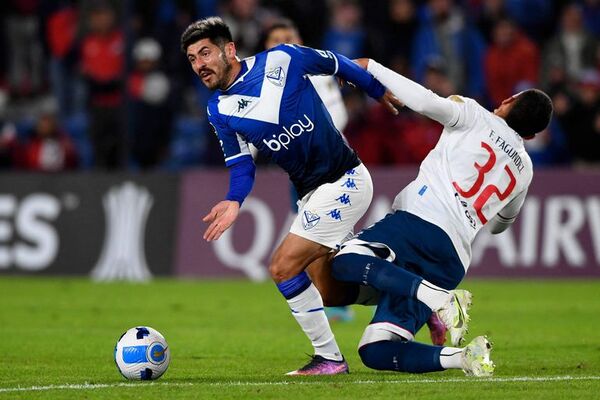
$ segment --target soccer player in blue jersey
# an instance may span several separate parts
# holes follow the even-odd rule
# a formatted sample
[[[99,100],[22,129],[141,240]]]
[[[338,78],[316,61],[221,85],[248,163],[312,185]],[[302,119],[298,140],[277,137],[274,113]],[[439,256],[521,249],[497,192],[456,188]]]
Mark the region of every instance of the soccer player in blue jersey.
[[[339,85],[334,77],[325,75],[308,77],[331,117],[334,124],[337,130],[342,133],[348,121],[348,115]],[[302,45],[303,43],[297,28],[292,22],[286,19],[281,19],[270,26],[263,34],[263,39],[264,51],[284,43]],[[330,279],[320,279],[327,271],[320,265],[314,265],[307,271],[320,292],[325,302],[329,288],[323,286],[324,283],[330,281]],[[353,310],[348,306],[341,307],[328,307],[324,309],[330,321],[340,321],[347,322],[353,320]],[[292,210],[294,214],[298,214],[298,205],[297,207],[298,196],[292,184],[290,192],[292,203]]]
[[[372,182],[368,171],[362,164],[353,150],[345,143],[308,77],[312,75],[335,75],[354,84],[395,111],[394,106],[400,105],[396,98],[368,73],[345,57],[334,53],[295,45],[281,45],[243,60],[237,59],[235,46],[228,26],[219,17],[210,17],[191,24],[182,35],[181,45],[193,69],[207,88],[215,91],[208,103],[208,117],[221,143],[226,165],[230,171],[230,188],[224,200],[215,205],[204,219],[209,225],[203,237],[209,241],[216,240],[236,221],[240,206],[253,187],[255,166],[248,148],[249,141],[287,172],[298,193],[300,200],[299,212],[284,240],[274,253],[269,267],[271,276],[286,299],[294,316],[313,344],[314,355],[306,366],[288,373],[294,375],[328,375],[348,373],[348,367],[336,342],[324,312],[321,295],[305,271],[310,264],[320,262],[350,234],[355,224],[366,211],[372,199]]]

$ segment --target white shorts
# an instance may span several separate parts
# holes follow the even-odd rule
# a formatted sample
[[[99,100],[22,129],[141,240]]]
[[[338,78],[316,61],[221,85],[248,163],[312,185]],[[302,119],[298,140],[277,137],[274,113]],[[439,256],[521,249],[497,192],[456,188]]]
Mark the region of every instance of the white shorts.
[[[291,225],[290,232],[307,239],[333,249],[337,249],[343,241],[353,234],[354,226],[367,210],[373,197],[373,186],[370,174],[365,165],[361,164],[353,169],[346,172],[341,178],[334,182],[324,184],[310,192],[298,201],[298,214]]]

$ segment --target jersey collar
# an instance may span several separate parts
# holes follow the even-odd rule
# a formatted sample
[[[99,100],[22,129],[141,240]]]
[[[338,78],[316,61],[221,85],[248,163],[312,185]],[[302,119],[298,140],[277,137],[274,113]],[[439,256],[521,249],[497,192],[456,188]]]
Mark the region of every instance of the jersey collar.
[[[223,90],[222,91],[222,92],[226,92],[228,91],[238,83],[243,81],[245,77],[252,69],[255,63],[255,56],[252,56],[241,61],[241,69],[236,79],[230,86]]]
[[[508,125],[505,119],[494,114],[495,117],[500,120],[503,125],[507,128],[512,131],[519,141],[519,142],[523,143],[523,137],[522,137],[513,129]]]

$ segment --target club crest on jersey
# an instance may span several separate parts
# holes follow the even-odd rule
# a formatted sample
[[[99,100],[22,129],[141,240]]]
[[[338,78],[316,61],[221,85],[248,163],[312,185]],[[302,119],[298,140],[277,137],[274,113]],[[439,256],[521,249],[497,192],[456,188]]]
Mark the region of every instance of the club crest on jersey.
[[[276,86],[280,87],[284,87],[285,81],[286,76],[284,71],[282,67],[280,66],[266,72],[266,76],[269,81],[270,82]]]
[[[304,211],[302,220],[303,226],[305,230],[308,230],[312,228],[317,225],[321,218],[321,217],[316,214],[309,211]]]

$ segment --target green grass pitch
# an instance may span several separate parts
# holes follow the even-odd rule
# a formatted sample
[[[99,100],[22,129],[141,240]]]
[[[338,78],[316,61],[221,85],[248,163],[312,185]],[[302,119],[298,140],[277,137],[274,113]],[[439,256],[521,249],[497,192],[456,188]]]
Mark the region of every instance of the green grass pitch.
[[[0,398],[147,399],[219,398],[328,399],[404,398],[417,399],[574,399],[599,398],[600,387],[600,281],[502,281],[466,280],[462,286],[474,293],[470,335],[487,334],[494,343],[493,358],[497,365],[495,377],[491,379],[466,378],[460,370],[417,375],[372,371],[361,365],[355,348],[372,313],[371,308],[355,307],[356,317],[353,322],[332,324],[337,339],[350,364],[351,375],[328,377],[287,377],[283,374],[304,364],[311,347],[289,312],[286,304],[271,283],[257,284],[239,281],[187,281],[159,279],[147,284],[95,283],[82,279],[1,277],[0,282]],[[113,345],[123,331],[137,325],[152,326],[164,334],[171,348],[172,358],[170,368],[161,379],[152,383],[124,381],[113,363]],[[422,331],[416,339],[428,342],[427,332]]]

